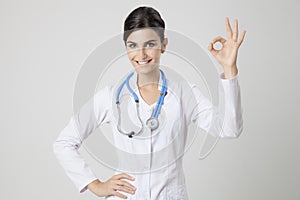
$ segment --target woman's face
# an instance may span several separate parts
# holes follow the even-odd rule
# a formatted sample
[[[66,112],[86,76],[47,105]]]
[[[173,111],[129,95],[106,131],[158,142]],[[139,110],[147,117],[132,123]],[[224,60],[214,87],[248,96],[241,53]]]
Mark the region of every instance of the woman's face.
[[[145,74],[150,72],[159,67],[161,53],[166,50],[165,49],[168,41],[166,37],[162,45],[159,35],[153,30],[149,28],[143,28],[145,29],[138,30],[131,33],[128,37],[126,43],[126,48],[128,57],[138,74],[139,73],[143,73]]]

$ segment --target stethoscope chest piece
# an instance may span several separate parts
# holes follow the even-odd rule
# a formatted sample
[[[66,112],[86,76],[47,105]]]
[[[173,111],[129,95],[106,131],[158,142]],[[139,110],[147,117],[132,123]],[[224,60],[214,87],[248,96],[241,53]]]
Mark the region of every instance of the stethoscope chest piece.
[[[157,118],[150,118],[146,121],[146,125],[152,130],[154,130],[158,128],[159,126],[159,122]]]

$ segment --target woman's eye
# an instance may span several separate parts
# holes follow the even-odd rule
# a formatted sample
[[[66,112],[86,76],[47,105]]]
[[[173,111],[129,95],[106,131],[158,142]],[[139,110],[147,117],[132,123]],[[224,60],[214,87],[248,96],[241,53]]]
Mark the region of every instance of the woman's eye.
[[[146,44],[150,47],[152,47],[156,45],[153,43],[150,43]]]
[[[148,43],[147,42],[146,47],[153,47],[157,44],[153,43]],[[131,48],[135,48],[136,46],[136,44],[129,44],[128,47]]]

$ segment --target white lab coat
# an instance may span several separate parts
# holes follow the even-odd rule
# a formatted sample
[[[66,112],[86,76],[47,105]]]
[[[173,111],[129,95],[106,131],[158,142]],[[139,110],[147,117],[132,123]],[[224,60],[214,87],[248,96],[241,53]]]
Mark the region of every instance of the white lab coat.
[[[240,88],[238,81],[238,76],[225,80],[223,72],[220,76],[219,87],[219,93],[220,105],[216,107],[205,97],[201,93],[199,89],[193,84],[186,84],[179,82],[170,81],[166,76],[168,84],[168,93],[165,98],[159,118],[160,124],[158,129],[151,132],[145,122],[149,118],[156,103],[149,105],[143,100],[136,86],[137,75],[134,75],[131,79],[130,84],[135,91],[139,98],[140,104],[140,115],[145,127],[139,139],[136,137],[130,138],[118,132],[116,125],[117,119],[115,101],[116,84],[107,86],[97,92],[94,96],[94,104],[91,100],[84,105],[81,110],[72,116],[68,124],[62,131],[56,140],[53,145],[54,152],[56,156],[69,178],[73,181],[79,192],[83,192],[87,189],[87,185],[98,178],[90,168],[81,156],[78,151],[83,141],[99,126],[105,123],[109,123],[112,129],[114,141],[116,148],[121,149],[118,154],[119,165],[116,174],[123,170],[125,172],[135,177],[135,181],[128,181],[137,188],[136,193],[133,195],[118,191],[124,194],[130,199],[157,200],[188,200],[188,197],[183,168],[182,161],[189,124],[193,122],[200,128],[215,136],[220,135],[221,138],[236,138],[241,134],[243,127]],[[136,107],[133,99],[127,105],[130,121],[139,126],[136,116]],[[110,200],[122,198],[113,196],[104,198]],[[160,78],[159,85],[159,89],[161,89],[162,80]],[[128,91],[125,85],[122,91]],[[147,172],[137,174],[133,172]]]

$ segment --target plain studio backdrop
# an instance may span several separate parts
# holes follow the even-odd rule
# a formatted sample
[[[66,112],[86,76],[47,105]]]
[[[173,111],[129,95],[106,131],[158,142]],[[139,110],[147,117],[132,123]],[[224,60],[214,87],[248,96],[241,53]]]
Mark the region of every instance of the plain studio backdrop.
[[[121,1],[117,2],[111,1],[16,1],[1,0],[0,5],[0,64],[1,68],[0,77],[0,115],[1,149],[0,182],[1,186],[0,199],[10,200],[25,199],[31,200],[76,199],[99,199],[88,191],[80,195],[53,155],[52,144],[69,120],[73,111],[72,100],[76,79],[82,65],[90,53],[99,45],[113,36],[122,32],[124,18],[135,8],[142,5],[153,6],[161,13],[168,29],[175,30],[191,38],[205,49],[211,40],[218,35],[226,37],[225,24],[225,16],[229,17],[232,25],[235,18],[239,18],[239,31],[247,30],[246,37],[240,49],[238,58],[239,78],[242,91],[242,101],[244,117],[244,131],[238,139],[228,140],[220,140],[213,152],[205,160],[198,160],[199,142],[195,142],[184,157],[184,165],[188,190],[190,199],[221,200],[250,200],[257,199],[280,200],[285,199],[300,200],[300,138],[299,134],[300,104],[299,80],[300,70],[299,62],[300,4],[299,0],[275,1],[236,1],[232,0],[220,1]],[[81,153],[101,180],[106,180],[113,174],[112,170],[100,164],[82,149]]]

